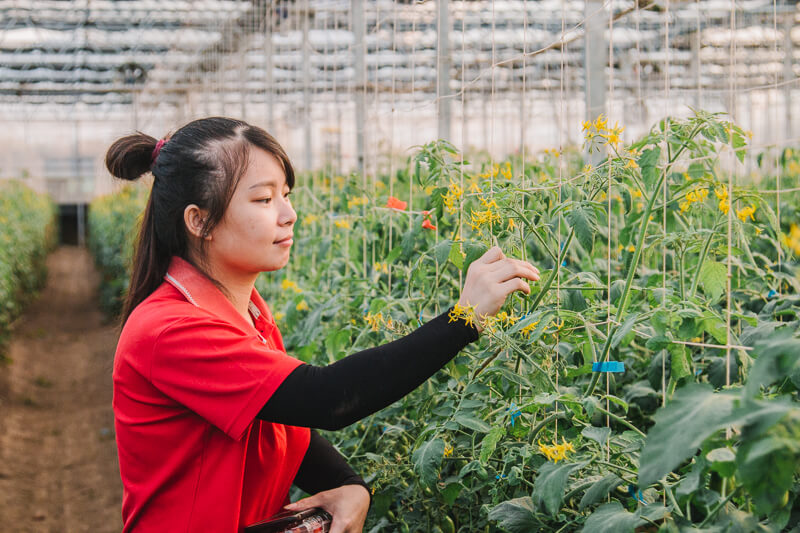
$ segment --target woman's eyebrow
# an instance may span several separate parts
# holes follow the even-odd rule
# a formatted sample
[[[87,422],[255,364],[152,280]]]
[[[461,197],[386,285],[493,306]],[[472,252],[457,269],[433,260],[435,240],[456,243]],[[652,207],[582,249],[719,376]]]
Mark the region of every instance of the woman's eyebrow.
[[[266,180],[268,181],[263,181],[255,184],[249,187],[249,189],[253,189],[255,188],[264,186],[275,187],[277,186],[277,182],[273,180]]]

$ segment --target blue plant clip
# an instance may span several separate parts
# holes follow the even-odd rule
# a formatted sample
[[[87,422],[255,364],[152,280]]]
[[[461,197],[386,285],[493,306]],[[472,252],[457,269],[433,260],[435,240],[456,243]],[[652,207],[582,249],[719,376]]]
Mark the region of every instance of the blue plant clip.
[[[496,480],[504,479],[508,477],[507,476],[506,474],[501,474],[503,475],[496,475]]]
[[[778,294],[777,293],[774,289],[770,289],[770,290],[767,295],[768,300],[769,299],[774,297]]]
[[[594,362],[592,365],[592,371],[595,372],[616,373],[620,373],[625,371],[624,363],[617,361],[610,361],[606,362]]]
[[[510,423],[513,428],[515,424],[515,419],[521,415],[521,412],[519,408],[515,406],[515,402],[512,402],[510,407],[505,409],[507,410],[505,411],[510,411]]]
[[[643,495],[641,490],[638,490],[638,494],[637,495],[636,487],[633,485],[628,485],[628,494],[636,500],[641,503],[647,506],[647,502],[643,499]]]
[[[567,265],[567,261],[565,260],[563,260],[561,264],[562,267],[566,267]]]
[[[422,312],[421,310],[418,316],[418,322],[419,326],[421,326],[423,325],[422,320]]]

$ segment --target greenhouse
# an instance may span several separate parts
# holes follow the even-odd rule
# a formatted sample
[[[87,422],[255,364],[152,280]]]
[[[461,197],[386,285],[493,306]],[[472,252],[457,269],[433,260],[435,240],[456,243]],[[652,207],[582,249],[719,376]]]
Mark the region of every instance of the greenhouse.
[[[175,0],[0,0],[0,453],[0,515],[10,531],[71,531],[592,532],[800,532],[800,97],[800,10],[790,0]]]

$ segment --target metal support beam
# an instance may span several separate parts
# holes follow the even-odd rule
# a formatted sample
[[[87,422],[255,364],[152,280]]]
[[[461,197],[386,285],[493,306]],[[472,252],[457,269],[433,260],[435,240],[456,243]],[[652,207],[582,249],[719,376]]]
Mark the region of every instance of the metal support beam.
[[[791,32],[794,18],[794,12],[790,11],[784,15],[784,51],[783,58],[784,82],[783,86],[784,90],[784,106],[785,120],[784,139],[787,141],[793,137],[792,110],[791,85],[790,81],[795,79],[792,62],[793,60],[793,44],[791,36]]]
[[[312,139],[311,97],[310,51],[309,32],[312,13],[309,7],[309,0],[304,0],[304,9],[301,15],[303,19],[302,24],[302,33],[303,37],[302,50],[303,74],[303,99],[304,163],[306,171],[312,171],[312,165],[313,148]]]
[[[366,81],[365,58],[366,53],[364,36],[365,32],[364,5],[362,0],[351,0],[351,24],[354,37],[354,44],[353,48],[355,71],[355,86],[353,91],[355,100],[355,121],[356,141],[356,155],[358,170],[361,175],[365,177],[365,140],[366,114],[365,101]]]
[[[605,14],[602,1],[594,0],[586,0],[584,6],[585,28],[584,48],[585,66],[584,72],[585,94],[585,120],[592,121],[599,115],[605,112],[606,99],[605,88],[605,68],[608,61],[608,46],[604,44]],[[591,156],[592,164],[597,164],[602,158],[601,153],[597,152]]]
[[[450,140],[452,119],[451,112],[450,75],[452,60],[450,53],[450,44],[449,39],[450,31],[449,0],[437,0],[437,92],[438,138]]]

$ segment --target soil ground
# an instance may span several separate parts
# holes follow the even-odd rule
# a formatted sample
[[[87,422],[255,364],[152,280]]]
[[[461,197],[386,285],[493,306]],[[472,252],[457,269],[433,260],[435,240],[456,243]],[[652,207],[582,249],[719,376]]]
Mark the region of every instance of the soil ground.
[[[47,285],[14,326],[13,338],[6,354],[10,362],[0,365],[0,532],[119,532],[121,528],[120,506],[122,492],[114,437],[111,372],[118,331],[115,325],[107,321],[99,309],[97,296],[98,276],[87,249],[72,246],[62,246],[49,256]]]

